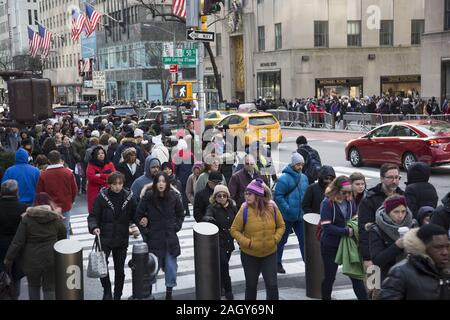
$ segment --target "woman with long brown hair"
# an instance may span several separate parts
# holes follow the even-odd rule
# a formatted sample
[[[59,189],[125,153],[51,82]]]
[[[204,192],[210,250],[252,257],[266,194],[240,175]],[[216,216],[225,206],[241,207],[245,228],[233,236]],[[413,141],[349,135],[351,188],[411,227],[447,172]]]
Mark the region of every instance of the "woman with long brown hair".
[[[322,229],[320,240],[321,244],[321,252],[324,268],[324,278],[322,282],[322,300],[331,300],[331,295],[338,265],[335,261],[340,243],[342,237],[353,237],[354,233],[353,229],[347,226],[347,222],[357,214],[355,203],[352,197],[352,187],[351,180],[346,176],[339,176],[328,186],[325,192],[325,197],[321,204],[320,213],[321,218],[320,222]],[[363,281],[357,279],[351,278],[353,289],[358,299],[367,300],[367,295]]]
[[[257,285],[259,276],[262,272],[265,284],[267,300],[278,300],[279,296],[277,282],[277,245],[284,233],[285,229],[285,224],[281,213],[272,199],[270,190],[260,178],[251,181],[247,187],[245,193],[246,202],[241,207],[235,218],[230,230],[232,237],[236,239],[240,246],[241,250],[241,260],[244,270],[246,282],[245,300],[256,300],[257,294]]]

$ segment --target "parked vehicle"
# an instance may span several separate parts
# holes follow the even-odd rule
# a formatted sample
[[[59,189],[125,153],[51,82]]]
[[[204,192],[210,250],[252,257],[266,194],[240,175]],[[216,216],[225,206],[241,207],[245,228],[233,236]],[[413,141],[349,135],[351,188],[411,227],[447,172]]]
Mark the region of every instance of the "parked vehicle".
[[[146,114],[143,119],[138,122],[139,126],[142,127],[157,129],[162,130],[175,130],[183,127],[186,120],[192,117],[191,112],[184,107],[168,106],[157,106],[150,109]]]
[[[417,161],[425,162],[431,166],[435,166],[444,165],[450,163],[450,123],[444,121],[432,120],[408,120],[410,121],[394,122],[384,124],[374,129],[365,135],[359,138],[351,140],[347,143],[345,150],[346,158],[355,168],[364,164],[382,164],[386,162],[391,162],[402,166],[406,171],[411,164]]]
[[[77,102],[77,112],[79,116],[89,116],[90,114],[90,108],[91,102],[87,101]]]
[[[64,116],[69,115],[72,117],[73,117],[75,107],[64,105],[58,105],[60,106],[55,106],[52,108],[54,117],[60,117]]]
[[[107,106],[103,107],[101,111],[99,116],[93,121],[101,121],[101,119],[109,119],[107,120],[114,123],[112,124],[117,124],[121,122],[123,118],[128,117],[135,121],[139,121],[139,117],[134,107],[127,105],[120,105],[116,106]]]

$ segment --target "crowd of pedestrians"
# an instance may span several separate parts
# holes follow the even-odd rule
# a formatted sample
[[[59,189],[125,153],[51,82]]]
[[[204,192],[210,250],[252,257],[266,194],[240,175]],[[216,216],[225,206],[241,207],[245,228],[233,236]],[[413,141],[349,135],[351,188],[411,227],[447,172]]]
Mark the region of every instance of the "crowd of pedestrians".
[[[137,226],[150,251],[157,256],[160,268],[165,273],[166,299],[172,299],[173,288],[177,286],[177,259],[182,252],[177,234],[192,205],[194,220],[213,223],[219,227],[220,269],[221,288],[226,299],[234,299],[229,263],[236,241],[240,248],[240,256],[245,276],[245,299],[256,299],[259,275],[263,275],[267,299],[279,299],[277,273],[286,273],[283,264],[283,250],[291,233],[296,233],[300,257],[305,261],[304,215],[308,213],[320,214],[318,233],[324,272],[321,290],[323,300],[331,299],[338,266],[342,263],[344,274],[349,275],[357,299],[449,299],[448,259],[450,218],[450,192],[439,205],[436,189],[429,183],[430,167],[424,163],[417,163],[409,167],[405,191],[400,187],[400,170],[397,165],[386,163],[380,167],[380,183],[368,190],[363,173],[355,172],[349,176],[337,176],[333,167],[322,162],[318,151],[311,147],[304,136],[298,137],[290,161],[271,182],[267,175],[260,172],[257,157],[249,153],[230,167],[224,159],[230,155],[213,152],[206,160],[197,158],[191,147],[195,134],[190,128],[190,122],[178,135],[174,145],[162,134],[152,136],[140,129],[131,120],[124,120],[120,128],[103,121],[95,124],[64,118],[57,122],[49,122],[26,129],[9,128],[2,131],[1,140],[3,151],[12,155],[15,160],[1,173],[0,224],[0,267],[11,274],[18,288],[22,277],[27,276],[30,299],[40,299],[41,286],[44,299],[54,299],[54,260],[52,246],[57,241],[71,236],[70,214],[77,195],[86,194],[89,232],[97,236],[108,259],[111,254],[114,262],[114,290],[109,276],[101,278],[104,300],[121,300],[125,276],[124,270],[131,227]],[[367,274],[378,267],[382,286],[375,289],[368,285]],[[405,227],[410,230],[405,235],[401,232]]]

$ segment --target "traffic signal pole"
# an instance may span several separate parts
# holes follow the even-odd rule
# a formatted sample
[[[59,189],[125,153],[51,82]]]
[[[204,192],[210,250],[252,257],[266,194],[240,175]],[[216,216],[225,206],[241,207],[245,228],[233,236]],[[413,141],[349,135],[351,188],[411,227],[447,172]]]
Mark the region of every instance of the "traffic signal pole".
[[[206,107],[206,102],[204,90],[204,50],[205,50],[203,42],[199,42],[198,51],[198,64],[197,68],[198,86],[198,98],[197,96],[199,107],[199,115],[200,129],[201,135],[204,131],[204,118]],[[207,16],[201,14],[201,31],[207,31]],[[201,3],[201,9],[203,13],[204,1],[202,0]]]

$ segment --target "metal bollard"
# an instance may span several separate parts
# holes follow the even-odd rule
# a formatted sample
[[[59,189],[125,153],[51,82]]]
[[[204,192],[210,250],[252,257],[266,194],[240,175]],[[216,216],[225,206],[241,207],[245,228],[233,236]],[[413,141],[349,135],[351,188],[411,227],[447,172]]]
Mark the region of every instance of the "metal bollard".
[[[324,276],[323,265],[320,248],[320,241],[317,240],[316,235],[317,229],[320,219],[320,215],[315,213],[310,213],[303,216],[304,221],[305,253],[305,269],[306,291],[306,296],[312,298],[321,299],[321,284]]]
[[[211,223],[205,222],[195,223],[193,227],[194,235],[194,245],[195,275],[196,297],[197,300],[221,300],[220,272],[219,239],[219,230],[217,226]]]
[[[54,244],[55,272],[55,296],[56,300],[84,300],[83,266],[82,244],[75,240],[65,239],[59,241]]]
[[[158,271],[158,259],[153,253],[149,253],[148,247],[146,243],[138,243],[134,245],[132,251],[132,259],[128,262],[128,266],[132,269],[132,289],[133,295],[128,299],[131,300],[138,299],[151,300],[155,298],[150,294],[151,283]]]

